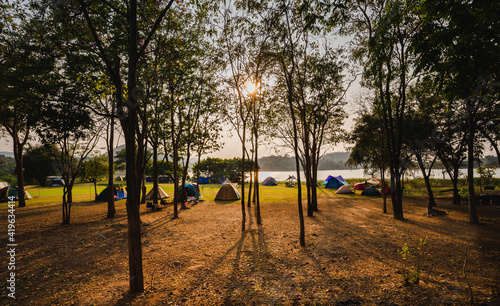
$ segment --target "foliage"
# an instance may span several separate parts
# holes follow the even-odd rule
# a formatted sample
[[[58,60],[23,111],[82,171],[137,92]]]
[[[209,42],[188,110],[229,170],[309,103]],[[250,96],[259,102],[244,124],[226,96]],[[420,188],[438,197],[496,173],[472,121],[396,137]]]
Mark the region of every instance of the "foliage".
[[[398,252],[400,255],[403,262],[403,268],[401,271],[404,286],[408,286],[411,283],[418,285],[421,278],[422,268],[422,263],[423,247],[427,246],[427,241],[421,238],[413,255],[409,247],[406,242],[403,247]],[[411,259],[414,264],[410,269],[409,267]]]
[[[198,167],[203,176],[210,177],[212,182],[217,183],[219,179],[225,178],[229,178],[233,182],[241,182],[241,158],[224,159],[220,158],[207,158],[203,160],[198,164],[193,165],[193,171],[196,172]],[[245,160],[245,172],[253,171],[254,167],[253,161]]]
[[[79,171],[80,180],[83,182],[94,182],[99,181],[108,176],[108,162],[107,155],[96,155],[98,156],[93,156],[89,159],[84,161]]]
[[[25,177],[27,184],[40,184],[41,186],[45,186],[46,178],[48,176],[57,175],[61,175],[60,171],[56,165],[56,162],[53,156],[48,153],[50,151],[55,152],[56,156],[59,156],[60,154],[55,147],[48,150],[45,146],[41,145],[40,146],[30,147],[26,152],[24,157]]]
[[[480,180],[479,181],[481,186],[491,185],[493,182],[493,177],[497,168],[498,167],[494,164],[489,164],[491,165],[484,166],[484,165],[477,168],[476,171],[480,176]]]
[[[15,170],[15,163],[14,158],[9,157],[2,155],[0,155],[0,181],[5,181],[12,185],[16,182],[16,178],[14,174],[13,174]]]

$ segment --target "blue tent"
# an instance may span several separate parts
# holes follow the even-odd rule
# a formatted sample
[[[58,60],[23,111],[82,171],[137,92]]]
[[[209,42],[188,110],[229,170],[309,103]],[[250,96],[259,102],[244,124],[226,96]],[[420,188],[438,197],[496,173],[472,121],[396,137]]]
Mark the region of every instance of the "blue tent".
[[[153,182],[153,178],[151,176],[147,176],[145,179],[146,182]]]
[[[113,186],[114,195],[114,199],[117,200],[123,199],[127,198],[127,193],[125,187],[119,186]],[[109,187],[107,187],[97,196],[96,200],[101,201],[107,201],[108,199],[108,197]]]
[[[209,182],[210,177],[199,177],[199,179],[198,183],[201,184],[208,184]]]
[[[321,185],[326,185],[328,182],[332,177],[330,174]]]
[[[184,188],[186,192],[188,197],[191,196],[192,196],[198,199],[199,198],[201,197],[198,186],[195,184],[185,184]],[[182,186],[179,186],[179,196],[182,191]]]
[[[338,176],[334,178],[336,178],[336,179],[342,182],[344,183],[342,184],[349,186],[349,184],[345,181],[341,175]]]
[[[336,177],[331,177],[325,187],[326,188],[336,189],[339,188],[344,185],[350,185],[340,176]]]

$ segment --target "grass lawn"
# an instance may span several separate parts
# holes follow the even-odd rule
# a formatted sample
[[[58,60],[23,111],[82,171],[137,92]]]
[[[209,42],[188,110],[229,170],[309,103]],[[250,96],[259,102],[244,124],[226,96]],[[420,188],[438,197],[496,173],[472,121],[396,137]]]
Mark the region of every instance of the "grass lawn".
[[[16,301],[6,299],[6,286],[0,288],[0,305],[15,305],[253,305],[464,305],[469,303],[469,289],[463,274],[465,251],[468,257],[467,274],[477,304],[487,304],[500,297],[498,289],[498,261],[500,254],[500,206],[477,206],[482,226],[468,225],[467,205],[452,205],[450,197],[437,199],[439,209],[447,212],[446,216],[426,217],[426,198],[412,194],[404,198],[405,221],[394,221],[389,198],[387,214],[382,214],[382,198],[361,196],[359,191],[353,195],[337,195],[334,190],[318,189],[318,211],[311,217],[305,217],[306,247],[299,246],[296,188],[260,186],[262,225],[257,225],[253,207],[246,210],[247,218],[246,231],[241,232],[241,206],[239,201],[225,202],[213,201],[220,185],[201,185],[202,202],[188,204],[189,209],[179,211],[179,218],[174,220],[172,204],[159,211],[147,210],[143,204],[140,210],[145,293],[137,295],[128,294],[128,267],[127,222],[125,200],[116,201],[117,215],[112,219],[106,218],[107,203],[86,200],[92,193],[93,184],[77,184],[74,190],[80,193],[72,207],[70,226],[61,224],[60,188],[40,188],[38,198],[27,201],[28,207],[16,209]],[[402,273],[405,269],[412,273],[418,259],[422,265],[420,283],[403,286]],[[408,260],[407,267],[399,252],[406,243],[412,255]],[[169,195],[173,193],[172,184],[160,184]],[[7,220],[8,209],[0,209],[0,219]],[[8,269],[0,272],[1,279],[7,279]],[[0,239],[5,242],[8,234],[4,230]],[[418,245],[421,238],[426,240],[425,246]]]
[[[29,189],[30,194],[33,198],[26,201],[27,206],[62,203],[63,187],[41,187],[37,186]],[[296,201],[297,187],[291,188],[287,188],[283,182],[279,182],[279,186],[259,186],[261,199],[269,203],[276,203],[284,200],[289,201]],[[76,183],[73,188],[73,203],[94,201],[95,195],[95,191],[93,183]],[[452,186],[450,180],[436,179],[431,179],[433,191],[436,198],[449,198],[452,194],[451,190]],[[427,193],[423,179],[414,179],[405,182],[406,193],[426,197]],[[213,200],[220,188],[220,184],[204,184],[200,186],[200,193],[204,199]],[[321,184],[318,190],[318,195],[332,196],[336,190],[332,189],[326,189]],[[174,192],[173,184],[159,184],[168,195],[172,196]],[[97,195],[107,186],[107,181],[102,181],[97,184]],[[364,179],[346,179],[352,188],[355,182],[362,182]],[[466,188],[466,179],[460,179],[458,189]],[[153,183],[146,183],[147,191],[151,190]],[[494,179],[494,185],[500,186],[500,179]],[[248,200],[248,184],[245,184],[245,191],[247,194],[245,200]],[[302,183],[304,198],[306,195],[305,183]],[[116,183],[126,187],[126,182],[116,182]],[[0,203],[0,207],[6,207],[8,203]],[[480,190],[479,186],[475,186],[479,195]],[[238,187],[241,193],[241,186]]]

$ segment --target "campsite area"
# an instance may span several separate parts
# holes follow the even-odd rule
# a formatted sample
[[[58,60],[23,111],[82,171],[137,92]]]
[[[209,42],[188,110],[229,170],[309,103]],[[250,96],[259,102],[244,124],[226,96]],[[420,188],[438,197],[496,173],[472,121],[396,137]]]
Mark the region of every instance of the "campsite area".
[[[189,209],[180,211],[179,219],[172,219],[173,209],[171,205],[160,211],[147,210],[144,204],[141,208],[143,264],[146,292],[133,296],[128,294],[127,222],[124,199],[116,202],[117,214],[114,219],[106,219],[106,203],[93,201],[73,203],[71,225],[61,225],[61,204],[40,204],[16,209],[16,278],[17,286],[15,303],[5,298],[6,288],[2,286],[2,304],[71,305],[154,305],[158,304],[213,305],[236,305],[240,304],[273,305],[315,304],[332,305],[417,305],[468,304],[470,299],[469,284],[476,304],[498,302],[500,271],[500,206],[477,206],[482,225],[469,225],[466,205],[453,205],[450,198],[438,198],[438,208],[447,212],[446,216],[426,217],[426,198],[415,195],[407,196],[404,201],[405,221],[394,221],[389,200],[388,215],[382,214],[382,199],[378,197],[363,197],[358,190],[355,195],[336,195],[335,190],[319,189],[319,210],[313,218],[305,217],[306,248],[299,247],[299,229],[295,188],[285,188],[281,182],[279,186],[261,188],[261,204],[262,226],[256,226],[253,208],[247,211],[247,231],[241,234],[241,206],[239,201],[225,202],[213,200],[221,185],[205,185],[201,190],[203,201],[188,204]],[[422,265],[419,284],[403,285],[403,275],[408,272],[415,276],[417,262]],[[406,243],[410,254],[405,261],[400,252]],[[7,209],[2,205],[0,220],[7,220]],[[173,190],[171,184],[161,184],[169,195]],[[2,267],[7,265],[6,255],[0,257]],[[7,279],[7,269],[2,269],[1,279]],[[6,242],[6,235],[2,234],[2,243]]]

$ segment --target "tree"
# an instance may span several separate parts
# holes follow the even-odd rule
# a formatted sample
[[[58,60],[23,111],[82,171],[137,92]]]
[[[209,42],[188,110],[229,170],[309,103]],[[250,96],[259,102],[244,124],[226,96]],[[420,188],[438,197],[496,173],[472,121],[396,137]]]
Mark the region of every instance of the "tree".
[[[97,188],[96,186],[97,182],[108,175],[108,157],[105,155],[96,155],[98,156],[93,156],[83,162],[81,167],[80,174],[81,181],[89,181],[94,183],[95,195],[96,199],[98,195],[97,192]],[[110,185],[107,186],[113,186],[112,184]]]
[[[468,196],[469,223],[474,224],[479,223],[476,207],[476,199],[474,189],[474,172],[475,140],[477,133],[481,109],[495,109],[494,105],[498,104],[498,77],[500,54],[498,47],[500,36],[500,22],[497,17],[500,9],[495,1],[479,1],[461,2],[441,0],[439,1],[425,1],[420,3],[418,9],[422,17],[421,28],[415,36],[413,42],[413,48],[418,54],[418,71],[426,71],[435,72],[446,77],[442,83],[443,92],[449,102],[463,101],[465,105],[465,113],[467,124]]]
[[[346,163],[347,165],[354,166],[362,166],[365,173],[369,173],[372,177],[376,171],[380,173],[383,186],[381,187],[385,192],[385,173],[387,169],[387,164],[388,158],[384,138],[382,131],[382,120],[377,114],[363,113],[355,120],[355,126],[349,137],[349,141],[355,145],[351,149],[351,153]],[[387,214],[386,199],[386,193],[383,191],[383,213]]]
[[[139,124],[140,91],[137,86],[138,68],[139,61],[144,55],[149,44],[165,16],[172,6],[173,0],[164,3],[142,2],[138,4],[137,0],[121,1],[106,1],[80,0],[76,2],[59,1],[55,2],[41,3],[40,8],[51,8],[53,17],[71,34],[72,41],[77,42],[82,50],[94,54],[98,57],[97,65],[102,73],[106,74],[114,88],[116,103],[116,114],[120,121],[125,139],[126,153],[126,172],[128,189],[127,208],[129,254],[130,291],[135,292],[144,291],[142,263],[142,255],[139,212],[141,176],[144,166],[144,146],[145,132]]]
[[[62,206],[62,210],[63,224],[70,224],[72,200],[72,189],[84,161],[95,147],[99,138],[99,127],[94,125],[88,112],[84,109],[71,102],[57,100],[44,102],[43,116],[37,128],[37,132],[42,142],[55,160],[65,182],[63,189]]]
[[[388,156],[392,191],[391,193],[394,219],[403,220],[403,196],[402,175],[406,166],[406,161],[400,158],[403,154],[404,147],[403,130],[408,109],[407,93],[414,56],[410,44],[412,36],[418,26],[417,20],[413,9],[414,5],[413,1],[404,1],[395,0],[378,2],[366,1],[356,1],[353,5],[351,15],[352,20],[350,32],[354,34],[357,47],[354,51],[354,55],[364,64],[363,84],[375,92],[374,109],[382,120]]]
[[[17,183],[20,193],[24,193],[24,149],[33,132],[35,123],[39,116],[39,111],[41,103],[45,97],[48,90],[48,81],[54,68],[56,55],[49,44],[42,43],[46,37],[39,29],[43,20],[37,20],[39,16],[27,16],[21,3],[6,4],[2,3],[0,8],[2,12],[2,24],[0,31],[0,49],[2,53],[0,63],[0,124],[7,132],[12,139],[13,149],[16,166]],[[24,196],[19,196],[19,208],[26,205]]]
[[[57,163],[52,156],[47,152],[56,152],[54,156],[59,156],[61,152],[58,152],[56,147],[51,148],[50,150],[46,150],[46,148],[42,145],[31,147],[29,146],[24,156],[24,165],[26,173],[25,179],[28,184],[38,184],[42,186],[45,186],[47,176],[60,175],[57,171],[58,170]]]

